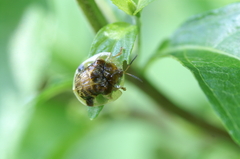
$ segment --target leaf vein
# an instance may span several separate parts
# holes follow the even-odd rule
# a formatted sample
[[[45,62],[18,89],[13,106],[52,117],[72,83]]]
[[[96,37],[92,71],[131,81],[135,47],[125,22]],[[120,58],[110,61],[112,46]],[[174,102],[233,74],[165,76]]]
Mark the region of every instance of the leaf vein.
[[[185,50],[183,53],[183,56],[188,63],[194,68],[195,68],[198,74],[201,78],[204,83],[208,88],[215,99],[218,103],[218,104],[224,111],[226,115],[231,121],[231,122],[233,125],[235,129],[240,131],[240,129],[238,125],[234,121],[232,118],[232,117],[225,109],[221,103],[216,96],[213,90],[207,83],[202,76],[199,69],[196,67],[194,65],[187,57],[186,52]],[[228,125],[227,123],[226,125]]]

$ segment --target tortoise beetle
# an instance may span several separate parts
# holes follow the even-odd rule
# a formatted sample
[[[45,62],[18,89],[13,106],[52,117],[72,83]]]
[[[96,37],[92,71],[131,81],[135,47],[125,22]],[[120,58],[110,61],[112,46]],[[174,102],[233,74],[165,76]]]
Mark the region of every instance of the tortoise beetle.
[[[95,55],[84,61],[77,69],[74,76],[73,85],[73,91],[78,100],[83,104],[89,106],[100,106],[108,103],[114,101],[120,97],[122,93],[120,89],[125,91],[127,89],[123,85],[125,71],[123,71],[121,63],[117,61],[117,57],[122,54],[122,47],[120,51],[117,55],[113,56],[112,57],[112,53],[108,52],[102,52]]]

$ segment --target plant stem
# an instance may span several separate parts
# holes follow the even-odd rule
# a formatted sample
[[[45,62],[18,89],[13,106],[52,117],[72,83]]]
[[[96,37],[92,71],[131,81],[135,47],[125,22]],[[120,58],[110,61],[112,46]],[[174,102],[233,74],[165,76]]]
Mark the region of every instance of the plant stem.
[[[201,128],[205,131],[208,132],[213,135],[217,135],[223,137],[232,141],[232,140],[228,133],[225,131],[215,126],[208,123],[202,119],[184,110],[177,106],[173,103],[166,97],[157,90],[155,86],[150,83],[143,75],[139,73],[135,70],[134,69],[130,69],[129,72],[130,72],[138,77],[144,81],[144,84],[141,83],[132,78],[130,78],[127,80],[136,86],[140,89],[144,91],[147,95],[157,103],[158,103],[160,108],[172,114],[176,115]]]
[[[153,99],[157,103],[158,103],[161,108],[172,114],[176,115],[201,128],[205,131],[211,134],[217,135],[225,138],[231,141],[233,141],[227,132],[219,128],[208,123],[202,119],[193,115],[190,113],[182,109],[173,103],[158,90],[145,77],[133,68],[132,67],[130,72],[138,77],[144,81],[144,84],[138,82],[134,79],[133,78],[129,78],[129,80],[132,84],[137,86],[138,88],[142,90]],[[106,25],[107,21],[98,8],[94,0],[77,0],[84,12],[88,20],[96,32],[105,25]],[[140,23],[139,18],[136,23]],[[140,17],[135,17],[138,18]],[[141,24],[136,24],[139,25]]]
[[[138,13],[138,15],[133,18],[135,18],[135,22],[137,26],[138,30],[138,40],[137,38],[138,42],[137,40],[138,44],[137,49],[137,54],[140,55],[141,53],[141,21],[140,16],[141,18],[140,13]]]
[[[77,0],[78,3],[84,13],[84,14],[87,18],[87,19],[91,25],[95,32],[99,32],[97,31],[99,30],[108,23],[106,19],[103,15],[101,11],[99,9],[94,0]]]

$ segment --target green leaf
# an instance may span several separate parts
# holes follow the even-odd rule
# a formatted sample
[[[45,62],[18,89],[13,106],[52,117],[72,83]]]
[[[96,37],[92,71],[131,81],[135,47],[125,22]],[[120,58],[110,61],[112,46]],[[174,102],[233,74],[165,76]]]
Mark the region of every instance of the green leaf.
[[[135,15],[139,12],[150,3],[155,0],[112,0],[113,3],[117,6],[118,6],[118,8],[122,10],[128,14],[131,15]]]
[[[129,58],[133,48],[138,31],[137,30],[137,26],[122,22],[116,22],[118,23],[114,23],[107,25],[100,30],[99,31],[95,37],[93,41],[89,55],[89,57],[102,52],[110,52],[114,55],[115,55],[120,52],[121,48],[123,48],[123,52],[117,60],[122,63],[125,61],[129,62]],[[103,106],[99,106],[97,107],[88,107],[88,113],[89,117],[91,120],[95,118],[96,118],[103,108]]]
[[[136,4],[136,9],[133,14],[134,15],[135,15],[139,12],[145,7],[149,4],[155,0],[134,0]]]
[[[201,87],[214,109],[221,119],[226,127],[229,133],[238,144],[240,144],[240,81],[239,83],[240,75],[240,46],[239,48],[240,40],[240,24],[239,20],[240,16],[240,3],[235,3],[222,8],[199,15],[192,18],[181,26],[172,37],[170,40],[170,47],[162,51],[159,51],[155,57],[170,55],[178,60],[194,74]]]
[[[99,114],[103,108],[105,106],[101,106],[93,107],[88,106],[88,116],[90,119],[91,120],[95,119]]]
[[[92,56],[101,52],[110,52],[114,55],[118,53],[121,49],[121,47],[123,48],[123,52],[119,59],[120,62],[126,61],[129,62],[129,58],[132,51],[137,34],[137,26],[122,22],[116,22],[118,23],[113,23],[108,25],[104,27],[98,32],[93,41],[90,52],[89,56]]]
[[[131,0],[119,0],[121,1],[117,0],[112,0],[112,1],[117,7],[125,12],[130,15],[133,15],[134,11],[135,13],[136,8],[136,4]]]

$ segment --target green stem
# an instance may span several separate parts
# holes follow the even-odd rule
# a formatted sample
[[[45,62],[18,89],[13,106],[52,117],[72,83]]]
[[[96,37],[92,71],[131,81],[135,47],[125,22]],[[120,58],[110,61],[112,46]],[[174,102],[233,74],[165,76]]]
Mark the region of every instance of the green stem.
[[[200,118],[195,116],[188,112],[182,109],[178,106],[173,103],[158,90],[157,90],[155,86],[148,82],[148,79],[133,68],[132,67],[130,72],[139,77],[144,81],[144,84],[138,82],[132,78],[129,78],[129,81],[151,97],[154,101],[160,105],[158,106],[162,108],[160,109],[165,109],[166,111],[181,117],[194,125],[195,125],[201,128],[207,132],[211,134],[217,135],[225,138],[231,141],[232,143],[232,140],[227,132],[219,128],[208,123]],[[93,0],[77,0],[84,12],[88,20],[96,32],[105,25],[106,25],[106,20],[98,8],[96,4]],[[138,18],[137,22],[137,25],[142,26],[140,25],[140,21]]]
[[[77,0],[78,3],[88,20],[95,32],[99,32],[97,31],[99,30],[104,26],[108,24],[107,20],[106,19],[103,15],[101,11],[99,9],[94,0]]]
[[[135,17],[135,22],[137,26],[138,30],[138,39],[137,54],[140,55],[141,53],[141,19],[140,18],[141,16],[139,12]]]
[[[157,90],[155,86],[150,83],[145,77],[145,76],[138,72],[133,69],[130,68],[129,72],[130,72],[138,77],[144,81],[144,84],[141,83],[132,78],[129,78],[128,81],[129,81],[136,86],[142,90],[152,99],[157,103],[159,104],[159,108],[160,107],[166,111],[178,116],[190,122],[199,127],[205,131],[208,132],[214,136],[217,135],[229,140],[232,141],[232,140],[228,133],[225,131],[215,126],[208,123],[202,119],[182,109],[178,106],[177,106],[166,97]]]

